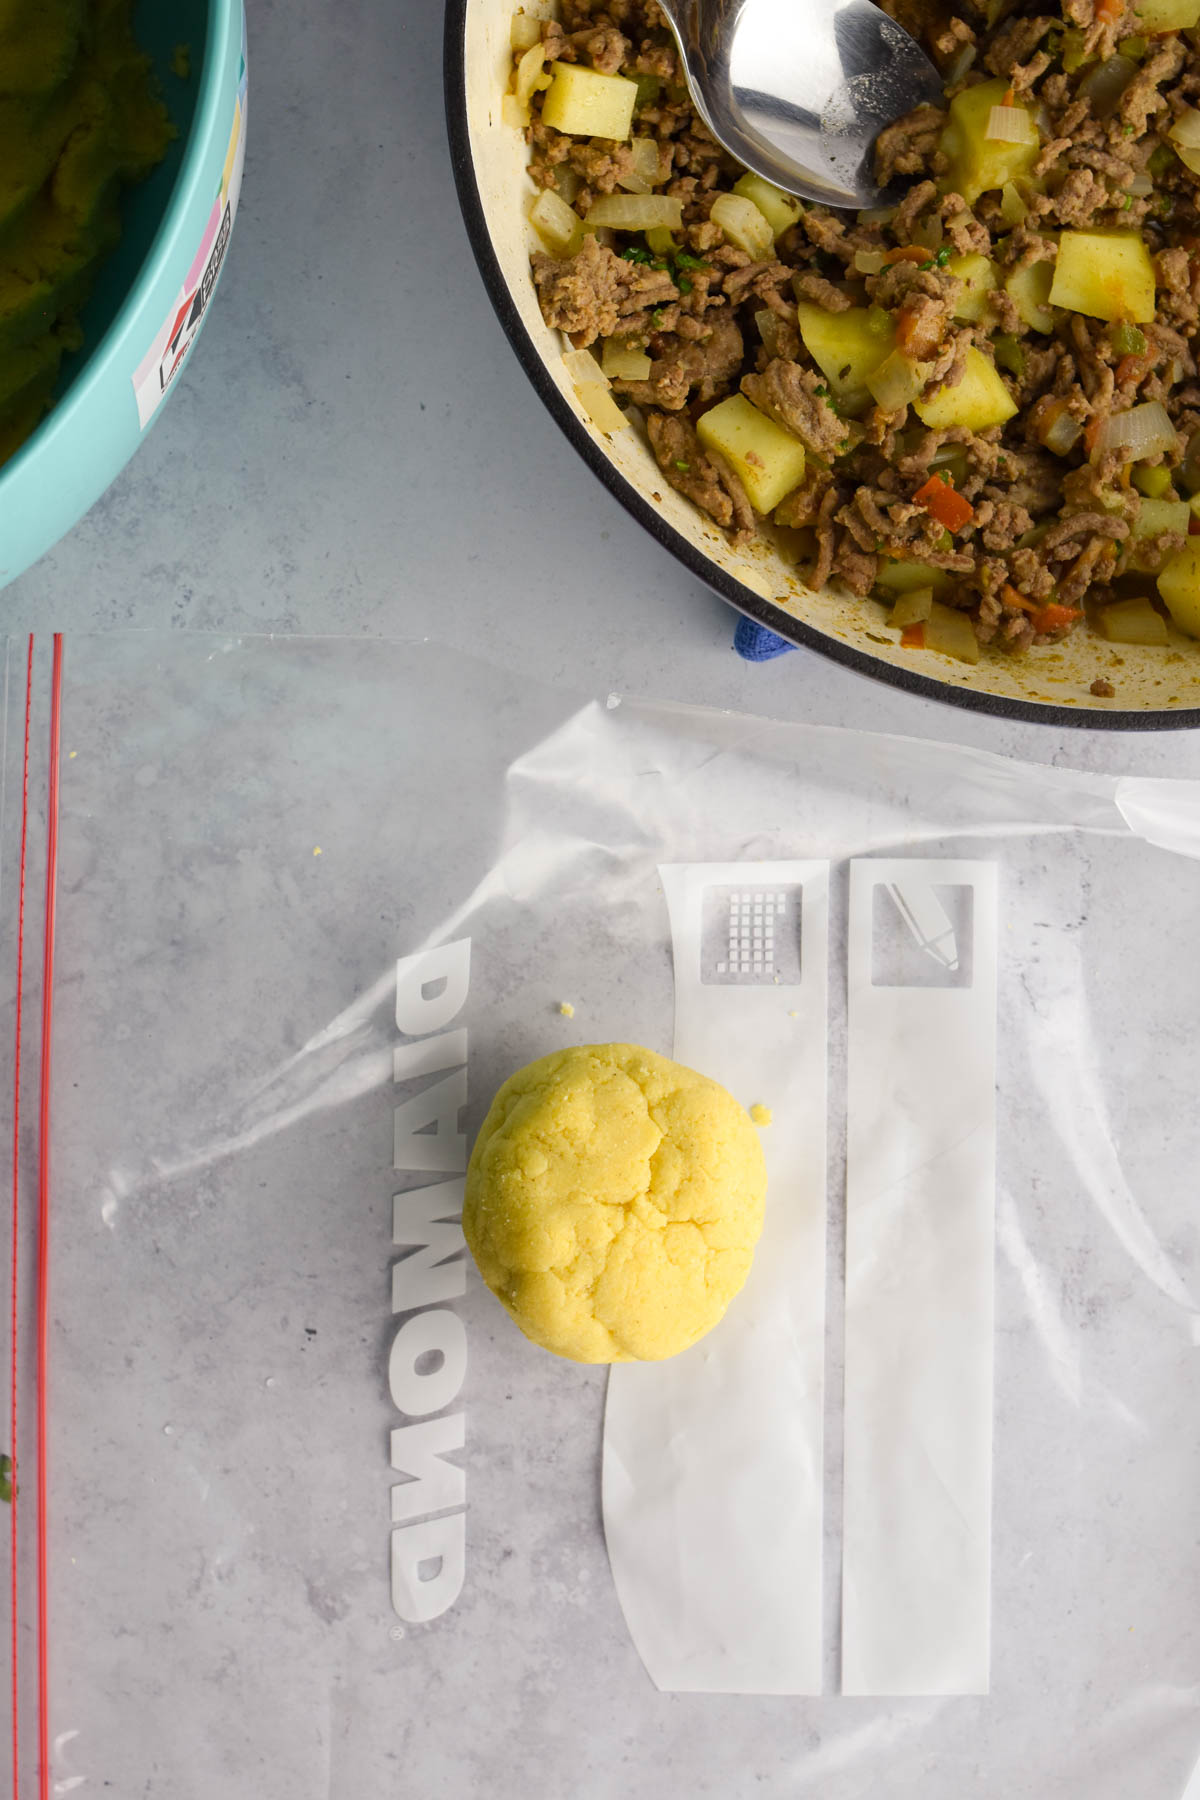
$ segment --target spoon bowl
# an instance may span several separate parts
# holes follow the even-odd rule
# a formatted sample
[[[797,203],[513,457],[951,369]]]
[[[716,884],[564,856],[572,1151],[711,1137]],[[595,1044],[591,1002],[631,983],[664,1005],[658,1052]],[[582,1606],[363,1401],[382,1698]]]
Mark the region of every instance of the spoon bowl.
[[[915,39],[870,0],[727,0],[659,0],[677,42],[693,102],[715,138],[742,164],[786,191],[835,207],[859,209],[886,201],[873,173],[872,148],[880,131],[923,103],[942,104],[943,80]]]

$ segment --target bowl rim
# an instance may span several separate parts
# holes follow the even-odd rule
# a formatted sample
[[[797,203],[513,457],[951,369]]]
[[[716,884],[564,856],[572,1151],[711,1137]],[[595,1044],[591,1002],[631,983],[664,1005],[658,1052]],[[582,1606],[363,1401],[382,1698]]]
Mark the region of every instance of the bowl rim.
[[[736,610],[797,647],[810,649],[859,674],[917,696],[1006,720],[1106,731],[1161,731],[1200,727],[1200,707],[1159,710],[1078,706],[1030,701],[946,683],[888,662],[831,637],[778,608],[710,560],[660,514],[602,452],[557,388],[517,309],[492,244],[472,156],[466,89],[465,37],[469,0],[446,0],[443,72],[445,113],[452,171],[471,249],[494,310],[520,364],[550,414],[579,455],[617,501],[667,551]]]
[[[87,405],[96,386],[103,381],[150,302],[167,260],[181,238],[188,203],[199,185],[211,141],[217,136],[222,108],[227,102],[221,85],[232,36],[241,34],[244,0],[205,0],[207,23],[204,57],[198,73],[196,100],[176,175],[158,222],[131,284],[103,335],[89,349],[64,398],[55,401],[29,437],[0,469],[0,486],[42,450],[49,439],[69,429],[76,410]],[[156,418],[138,431],[138,443]]]

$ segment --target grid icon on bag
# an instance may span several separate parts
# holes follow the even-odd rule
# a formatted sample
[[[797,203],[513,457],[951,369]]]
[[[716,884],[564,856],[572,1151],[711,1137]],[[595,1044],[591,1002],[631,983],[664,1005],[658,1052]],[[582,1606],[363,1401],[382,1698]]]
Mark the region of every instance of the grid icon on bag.
[[[708,985],[797,985],[800,979],[800,886],[709,887],[703,897],[701,981]]]

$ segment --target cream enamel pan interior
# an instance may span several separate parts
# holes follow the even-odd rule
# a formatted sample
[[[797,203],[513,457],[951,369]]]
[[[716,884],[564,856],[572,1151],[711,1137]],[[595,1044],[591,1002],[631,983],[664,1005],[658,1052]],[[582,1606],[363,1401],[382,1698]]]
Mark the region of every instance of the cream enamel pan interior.
[[[1091,632],[1077,632],[1064,644],[1013,657],[987,651],[977,665],[963,665],[932,652],[902,650],[881,605],[832,590],[820,593],[808,589],[766,543],[738,550],[664,482],[648,448],[632,428],[605,437],[582,410],[561,362],[566,342],[542,321],[529,268],[535,237],[524,210],[532,191],[525,169],[527,151],[520,132],[502,123],[500,102],[510,68],[509,25],[518,0],[448,0],[445,63],[448,128],[458,190],[474,251],[498,315],[526,371],[571,443],[630,512],[695,574],[743,612],[784,636],[874,677],[917,693],[1005,716],[1103,728],[1146,729],[1200,725],[1200,643],[1173,632],[1167,649],[1110,645]],[[1096,677],[1107,677],[1117,692],[1112,700],[1093,699],[1088,690]]]

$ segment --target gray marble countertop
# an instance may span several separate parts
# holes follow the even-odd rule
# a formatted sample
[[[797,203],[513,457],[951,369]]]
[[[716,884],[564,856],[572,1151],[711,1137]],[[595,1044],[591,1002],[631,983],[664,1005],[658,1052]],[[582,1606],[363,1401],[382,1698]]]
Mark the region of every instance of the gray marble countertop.
[[[478,1765],[447,1750],[456,1727],[437,1682],[379,1617],[384,1430],[382,1273],[389,1260],[388,1094],[371,1091],[344,1124],[315,1114],[281,1160],[261,1155],[190,1183],[186,1206],[164,1209],[165,1264],[138,1249],[136,1206],[116,1215],[88,1173],[109,1154],[90,1122],[175,1118],[167,1079],[207,1100],[209,1034],[245,1013],[250,1073],[292,1052],[449,907],[433,855],[406,862],[391,887],[310,903],[313,842],[331,846],[345,799],[331,775],[325,817],[304,793],[301,872],[278,876],[287,931],[260,926],[263,965],[220,959],[220,937],[180,969],[180,994],[208,996],[167,1069],[154,1039],[159,979],[134,932],[128,961],[136,991],[109,993],[114,1025],[84,983],[90,930],[128,931],[129,898],[151,890],[138,862],[122,862],[120,820],[76,787],[74,819],[99,819],[64,876],[64,1042],[93,1085],[64,1063],[64,1157],[90,1262],[72,1261],[78,1300],[59,1359],[84,1502],[62,1509],[73,1551],[57,1591],[59,1645],[70,1646],[55,1727],[79,1742],[55,1750],[61,1791],[119,1770],[96,1749],[113,1692],[150,1742],[172,1742],[179,1682],[206,1695],[204,1767],[229,1757],[219,1788],[228,1797],[518,1794],[565,1800],[574,1756],[579,1797],[679,1795],[663,1763],[682,1745],[694,1794],[811,1794],[798,1754],[818,1742],[811,1716],[782,1719],[780,1702],[639,1697],[640,1722],[612,1725],[623,1678],[641,1683],[607,1589],[594,1501],[599,1376],[584,1378],[587,1428],[562,1433],[570,1511],[512,1559],[499,1537],[478,1553],[506,1607],[551,1603],[593,1649],[597,1701],[560,1702],[559,1639],[515,1671]],[[609,691],[958,742],[1035,760],[1114,772],[1200,776],[1200,733],[1105,734],[995,721],[878,686],[804,651],[755,667],[733,655],[734,614],[640,531],[570,450],[512,356],[481,285],[458,212],[442,122],[441,7],[367,0],[250,0],[250,131],[241,209],[216,304],[184,378],[138,456],[75,532],[0,597],[6,632],[128,628],[437,639],[571,693]],[[146,845],[199,833],[197,865],[218,872],[190,898],[197,944],[258,875],[228,807],[211,828],[170,799],[197,772],[161,753],[142,705],[111,725],[133,807],[162,824]],[[529,1492],[546,1483],[560,1449],[539,1462],[501,1408],[512,1399],[523,1420],[579,1403],[580,1383],[555,1367],[532,1380],[474,1287],[479,1429],[495,1452],[477,1465]],[[315,1544],[296,1496],[317,1469],[332,1515],[341,1498],[342,1465],[311,1452],[322,1431],[366,1434],[379,1454],[347,1491],[369,1523]],[[1153,1686],[1145,1663],[1127,1675],[1134,1709],[1143,1702],[1172,1775],[1194,1756],[1194,1688]],[[153,1468],[158,1591],[105,1574],[106,1530],[141,1531],[148,1495],[123,1473]],[[160,1366],[158,1324],[126,1347],[121,1311],[133,1275],[178,1311],[184,1367]],[[991,1799],[976,1705],[942,1774],[958,1794]],[[453,1645],[463,1708],[498,1654],[493,1631],[468,1620]],[[192,1797],[130,1737],[113,1791]],[[853,1711],[845,1726],[890,1756],[938,1707],[903,1706],[892,1725]],[[280,1623],[258,1661],[231,1662],[230,1633],[257,1647],[261,1620],[286,1588],[301,1624]],[[824,1770],[830,1800],[872,1792],[850,1755],[835,1745]],[[313,1307],[319,1268],[362,1329],[336,1331]],[[362,1707],[396,1720],[378,1760],[360,1757]],[[354,805],[383,810],[404,744]],[[291,1235],[246,1224],[248,1194],[292,1222]],[[92,1522],[92,1452],[120,1504]],[[370,1196],[354,1228],[339,1223],[328,1197]],[[466,707],[462,730],[505,742],[498,720]],[[185,1526],[216,1482],[200,1552]],[[101,1369],[106,1410],[93,1417],[85,1374]],[[263,800],[262,844],[291,824]],[[272,998],[253,1009],[238,988],[243,972]],[[105,1610],[135,1591],[129,1617],[108,1631]],[[197,718],[193,740],[234,781]],[[1017,1639],[1013,1653],[1035,1684],[1041,1667]],[[69,780],[85,783],[94,749],[86,744]],[[350,948],[320,975],[337,930]],[[181,1737],[169,1755],[186,1768],[196,1746]],[[1121,1613],[1121,1654],[1142,1653]],[[213,1393],[238,1390],[230,1413],[213,1408]],[[347,1676],[323,1685],[321,1656]],[[460,867],[470,866],[467,796]],[[760,1746],[735,1773],[737,1743]],[[287,1400],[289,1429],[265,1413]],[[353,1376],[356,1412],[340,1402]]]
[[[571,689],[615,690],[793,718],[945,738],[1039,759],[1156,773],[1200,773],[1200,737],[1175,733],[1123,736],[997,722],[892,691],[802,651],[765,666],[744,665],[730,650],[735,615],[644,534],[574,455],[529,385],[496,322],[470,253],[451,178],[442,114],[440,6],[252,0],[250,11],[251,114],[244,186],[234,243],[213,312],[180,387],[134,461],[73,534],[0,597],[5,629],[156,627],[438,638]]]

